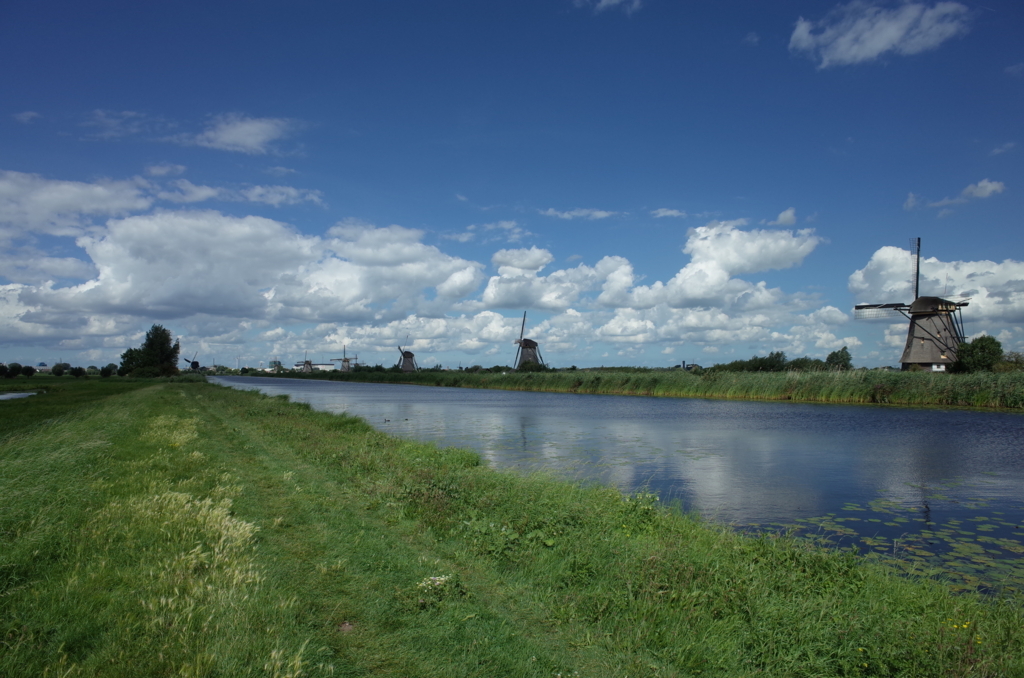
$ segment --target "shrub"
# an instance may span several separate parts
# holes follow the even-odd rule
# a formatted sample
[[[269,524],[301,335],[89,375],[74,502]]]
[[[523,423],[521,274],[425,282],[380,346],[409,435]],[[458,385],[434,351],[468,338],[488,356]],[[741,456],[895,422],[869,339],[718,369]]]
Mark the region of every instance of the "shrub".
[[[57,363],[59,364],[54,365],[51,370],[51,374],[56,377],[61,377],[65,373],[65,369],[61,363]]]
[[[31,378],[36,372],[36,368],[31,365],[24,365],[21,369],[21,373],[27,378]]]
[[[14,362],[7,364],[7,371],[6,378],[14,378],[21,374],[22,366],[21,364]]]
[[[8,376],[8,368],[6,364],[0,364],[0,378],[3,378]]]
[[[78,378],[86,376],[86,369],[80,366],[75,366],[77,367],[73,367],[68,371],[71,376],[77,379]]]
[[[117,364],[111,363],[100,369],[100,375],[103,379],[111,376],[116,373],[117,369]]]

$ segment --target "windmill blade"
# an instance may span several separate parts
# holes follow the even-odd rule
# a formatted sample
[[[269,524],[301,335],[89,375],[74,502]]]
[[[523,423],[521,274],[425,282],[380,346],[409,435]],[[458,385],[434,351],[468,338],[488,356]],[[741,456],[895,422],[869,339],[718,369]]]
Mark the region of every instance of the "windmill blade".
[[[517,346],[516,355],[513,362],[513,369],[518,369],[520,356],[522,349],[521,344]]]
[[[920,259],[921,237],[910,238],[910,247],[911,255],[913,258],[913,274],[914,296],[915,301],[919,296]]]
[[[523,320],[522,322],[520,335],[519,340],[521,341],[523,338],[525,328],[526,316],[527,312],[525,311],[524,310]]]
[[[198,356],[198,352],[197,350],[194,354],[193,359],[189,362],[193,362],[195,361],[197,354]]]
[[[896,317],[906,317],[906,312],[910,309],[907,304],[890,303],[888,304],[863,304],[855,306],[854,313],[855,319],[864,320],[893,318]]]

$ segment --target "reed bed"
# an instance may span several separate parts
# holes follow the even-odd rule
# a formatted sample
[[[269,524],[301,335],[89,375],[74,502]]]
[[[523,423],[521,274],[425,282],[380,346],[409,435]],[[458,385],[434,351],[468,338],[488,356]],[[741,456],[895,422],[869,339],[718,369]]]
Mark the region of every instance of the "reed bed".
[[[474,373],[461,371],[404,373],[380,372],[285,374],[280,376],[357,382],[414,384],[451,387],[570,393],[792,401],[803,402],[1024,409],[1024,372],[957,374],[863,370],[823,372],[708,372],[700,376],[681,371],[622,372],[577,370],[541,373]]]

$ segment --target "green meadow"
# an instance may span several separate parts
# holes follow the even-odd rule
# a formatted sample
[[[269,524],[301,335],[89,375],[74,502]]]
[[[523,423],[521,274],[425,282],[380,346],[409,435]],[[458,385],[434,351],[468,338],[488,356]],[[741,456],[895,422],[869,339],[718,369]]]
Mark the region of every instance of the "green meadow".
[[[873,370],[785,372],[739,372],[707,371],[699,376],[680,370],[603,370],[563,370],[555,372],[536,372],[478,373],[463,371],[423,371],[415,373],[379,372],[353,372],[286,373],[277,376],[380,383],[409,383],[439,386],[552,392],[761,400],[785,400],[805,402],[1024,409],[1024,372],[954,374]]]
[[[40,396],[0,403],[4,423],[0,439],[0,676],[586,676],[1024,676],[1024,598],[958,592],[936,574],[782,536],[746,536],[658,504],[656,497],[489,469],[471,452],[391,438],[356,418],[316,412],[301,404],[205,383],[89,379],[56,383]]]

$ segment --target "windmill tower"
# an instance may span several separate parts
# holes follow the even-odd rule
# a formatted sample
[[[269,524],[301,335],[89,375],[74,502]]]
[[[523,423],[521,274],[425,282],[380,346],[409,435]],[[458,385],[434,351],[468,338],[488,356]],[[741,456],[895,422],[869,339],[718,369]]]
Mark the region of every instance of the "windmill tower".
[[[957,360],[957,350],[964,337],[961,309],[969,304],[968,299],[953,301],[933,296],[919,296],[920,258],[920,237],[910,240],[913,263],[914,300],[911,304],[901,303],[862,304],[855,306],[855,318],[860,319],[886,318],[901,315],[910,320],[905,348],[900,361],[904,371],[915,365],[928,371],[943,372]]]
[[[397,366],[401,369],[402,372],[413,372],[418,371],[418,367],[416,363],[414,354],[410,351],[404,350],[399,344],[398,348],[400,355],[400,359]]]
[[[520,336],[515,342],[518,346],[514,363],[514,369],[518,370],[526,364],[532,362],[540,365],[544,365],[539,349],[539,344],[535,341],[524,336],[526,317],[525,310],[522,322]]]
[[[198,351],[196,351],[192,360],[185,359],[181,359],[187,363],[191,371],[200,371],[200,365],[196,358]]]

